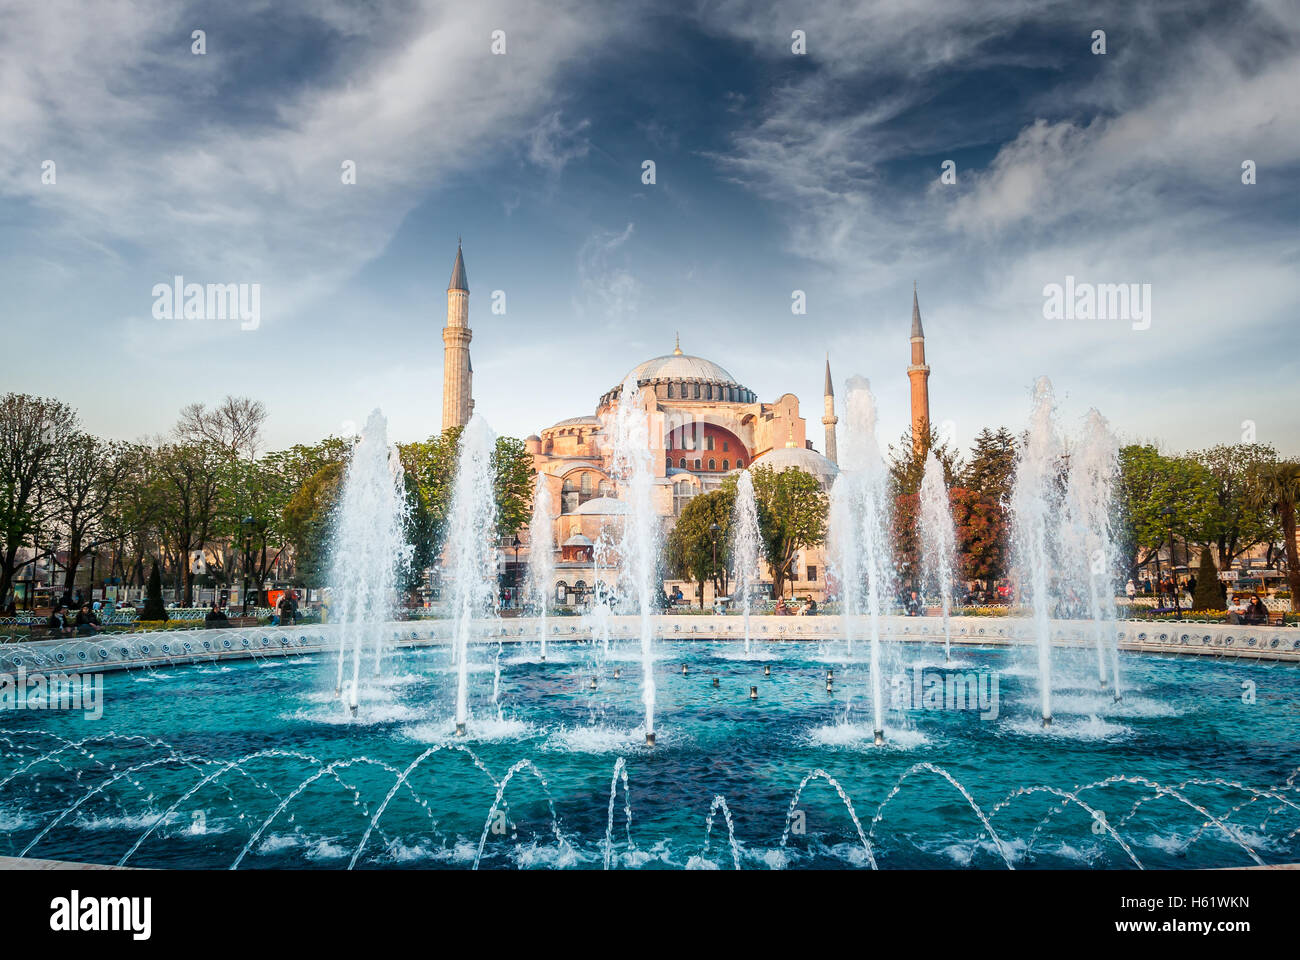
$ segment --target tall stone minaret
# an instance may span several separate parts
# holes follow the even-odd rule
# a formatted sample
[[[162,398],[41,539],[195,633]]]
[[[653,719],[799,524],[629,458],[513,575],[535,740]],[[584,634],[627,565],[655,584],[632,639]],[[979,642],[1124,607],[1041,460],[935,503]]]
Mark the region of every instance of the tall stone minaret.
[[[929,435],[930,419],[928,393],[928,379],[931,369],[926,363],[925,355],[924,336],[916,291],[914,282],[914,292],[911,336],[911,363],[907,371],[911,388],[911,420],[914,453],[919,456],[925,451]]]
[[[825,430],[825,456],[833,462],[837,462],[836,425],[839,420],[834,411],[834,400],[831,373],[829,366],[829,358],[827,353],[825,376],[824,393],[824,415],[822,420]]]
[[[465,425],[472,414],[472,368],[470,362],[469,345],[472,338],[468,314],[469,288],[459,241],[458,248],[447,293],[447,310],[446,325],[443,330],[444,352],[442,430]]]

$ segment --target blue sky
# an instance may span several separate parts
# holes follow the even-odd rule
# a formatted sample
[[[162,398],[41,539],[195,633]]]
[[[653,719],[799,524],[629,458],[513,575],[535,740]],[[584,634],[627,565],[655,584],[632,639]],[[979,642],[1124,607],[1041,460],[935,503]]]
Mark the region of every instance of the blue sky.
[[[597,398],[639,361],[681,346],[720,363],[765,400],[795,391],[819,449],[823,358],[829,352],[837,384],[855,373],[872,379],[886,441],[906,428],[911,285],[916,280],[928,339],[933,417],[964,447],[982,426],[1023,426],[1035,376],[1052,377],[1067,430],[1095,405],[1126,440],[1156,440],[1175,450],[1241,440],[1244,421],[1285,453],[1300,453],[1300,190],[1300,21],[1291,2],[1064,2],[704,3],[553,3],[0,2],[0,246],[5,388],[58,396],[78,407],[89,430],[130,439],[166,431],[184,404],[246,393],[267,403],[269,445],[316,440],[383,407],[397,439],[419,439],[439,429],[444,292],[460,234],[470,280],[476,406],[498,432],[524,436],[562,418],[592,412]],[[249,332],[233,321],[153,319],[152,287],[179,274],[194,282],[261,284],[261,326]],[[1122,320],[1044,320],[1042,287],[1071,275],[1089,283],[1151,283],[1151,329]],[[791,291],[807,292],[807,316],[791,315]],[[491,32],[506,32],[506,55],[491,55]],[[1256,162],[1257,184],[1241,184],[1242,161]],[[505,291],[506,314],[490,313],[492,290]],[[956,162],[956,184],[939,183],[943,161]],[[193,29],[206,31],[206,54],[191,53]],[[642,161],[656,162],[657,183],[641,184]],[[807,54],[790,52],[795,29],[806,32]],[[342,161],[356,162],[356,184],[341,183]],[[1091,53],[1095,29],[1106,31],[1106,55]],[[44,160],[56,161],[57,182],[41,183]]]

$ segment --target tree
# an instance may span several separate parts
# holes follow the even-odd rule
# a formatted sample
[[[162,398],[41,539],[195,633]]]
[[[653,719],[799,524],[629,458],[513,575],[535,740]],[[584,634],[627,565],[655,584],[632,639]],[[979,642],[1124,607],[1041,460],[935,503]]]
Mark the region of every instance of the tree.
[[[138,620],[145,621],[166,621],[167,613],[162,600],[161,579],[158,562],[154,560],[148,582],[144,607],[138,616]]]
[[[1251,473],[1277,462],[1277,452],[1267,444],[1241,443],[1230,445],[1220,445],[1192,454],[1192,458],[1207,471],[1214,501],[1207,518],[1208,524],[1202,535],[1204,542],[1213,542],[1217,548],[1219,565],[1226,568],[1237,558],[1258,544],[1273,541],[1277,532],[1277,522],[1270,505],[1252,502],[1249,495]]]
[[[0,398],[0,609],[9,603],[15,578],[20,568],[50,555],[54,551],[37,542],[41,529],[51,522],[55,503],[48,495],[48,482],[54,454],[76,429],[77,417],[71,408],[57,401],[23,394],[10,393]],[[22,556],[26,545],[32,546],[30,555]]]
[[[1163,455],[1152,445],[1128,445],[1119,451],[1119,479],[1115,497],[1119,511],[1118,546],[1130,579],[1137,579],[1139,567],[1151,561],[1170,540],[1171,529],[1186,540],[1204,542],[1204,531],[1210,528],[1215,502],[1209,471],[1190,458]]]
[[[1256,505],[1268,505],[1279,519],[1287,565],[1287,575],[1291,596],[1291,612],[1300,612],[1300,559],[1297,555],[1297,503],[1300,499],[1300,461],[1291,460],[1258,465],[1252,472],[1249,479],[1249,501]]]
[[[1196,576],[1196,587],[1193,597],[1193,610],[1223,610],[1226,605],[1226,594],[1224,585],[1218,578],[1218,570],[1214,561],[1211,549],[1207,547],[1201,551],[1200,563]]]
[[[951,490],[950,495],[954,518],[958,567],[964,579],[993,581],[1005,577],[1007,568],[1007,521],[1004,507],[990,495],[959,487]]]
[[[217,445],[237,457],[255,460],[261,441],[261,428],[267,417],[267,410],[261,402],[247,397],[227,396],[211,411],[201,402],[193,403],[183,408],[174,431],[177,439],[184,443],[195,444],[207,442]]]
[[[823,543],[826,536],[828,500],[818,479],[810,473],[794,468],[776,471],[761,464],[750,471],[758,508],[760,531],[765,557],[772,569],[775,595],[780,597],[798,551]],[[735,476],[729,476],[724,483],[724,489],[731,489],[734,497]]]
[[[962,471],[959,453],[951,448],[940,439],[937,431],[930,427],[926,440],[919,450],[913,447],[913,431],[909,428],[902,436],[897,445],[889,445],[888,456],[891,484],[895,499],[919,494],[928,453],[933,451],[944,472],[945,485],[951,488],[956,482]]]
[[[995,432],[985,428],[976,436],[973,450],[960,481],[960,485],[974,494],[990,499],[994,504],[1004,504],[1009,498],[1014,480],[1017,455],[1015,436],[1002,426]]]
[[[230,451],[209,441],[196,443],[165,444],[156,454],[162,502],[160,515],[164,537],[170,542],[178,564],[183,586],[183,602],[187,607],[193,603],[193,576],[190,560],[191,553],[206,548],[220,515],[222,482],[229,474]]]
[[[716,595],[722,595],[729,565],[732,514],[735,504],[735,489],[733,483],[730,488],[718,489],[692,498],[684,508],[668,538],[666,549],[668,568],[674,576],[697,583],[700,608],[704,606],[704,584],[713,580]]]
[[[283,525],[285,536],[294,545],[296,558],[296,579],[300,586],[318,585],[328,582],[330,545],[334,515],[342,489],[345,465],[342,461],[334,461],[324,465],[293,494],[283,513]]]
[[[117,539],[118,531],[112,524],[112,508],[130,471],[132,462],[128,445],[104,441],[83,432],[74,432],[64,439],[52,455],[49,483],[53,519],[67,539],[68,549],[64,588],[64,603],[70,603],[78,569],[85,555],[96,550],[102,544]]]

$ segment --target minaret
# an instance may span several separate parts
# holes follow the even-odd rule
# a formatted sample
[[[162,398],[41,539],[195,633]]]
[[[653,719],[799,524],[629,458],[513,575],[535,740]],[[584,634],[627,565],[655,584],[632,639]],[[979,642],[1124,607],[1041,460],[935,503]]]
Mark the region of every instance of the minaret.
[[[472,412],[472,368],[470,364],[469,345],[472,338],[468,315],[469,289],[459,239],[458,248],[447,293],[447,310],[446,325],[442,332],[444,343],[443,400],[442,427],[444,431],[452,427],[465,426]]]
[[[911,420],[914,453],[918,456],[925,452],[929,436],[930,421],[928,391],[928,380],[930,369],[925,359],[924,335],[914,282],[914,291],[911,336],[911,363],[907,371],[911,387]]]
[[[825,430],[825,456],[832,462],[837,462],[836,425],[838,420],[834,410],[834,400],[831,373],[829,366],[829,358],[827,353],[825,376],[824,395],[824,415],[822,420]]]

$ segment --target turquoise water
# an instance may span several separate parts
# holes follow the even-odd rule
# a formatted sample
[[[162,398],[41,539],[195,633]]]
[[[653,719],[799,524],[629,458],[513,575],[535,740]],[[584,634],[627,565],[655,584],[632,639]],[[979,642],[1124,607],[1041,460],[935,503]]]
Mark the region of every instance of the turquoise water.
[[[105,674],[103,719],[47,710],[0,712],[0,853],[152,867],[345,868],[492,868],[749,868],[1051,868],[1218,867],[1300,861],[1300,717],[1296,665],[1123,655],[1126,696],[1117,704],[1096,686],[1094,653],[1057,650],[1054,725],[1041,729],[1031,649],[955,649],[953,671],[978,676],[987,696],[996,680],[997,710],[919,709],[901,693],[945,676],[941,647],[890,643],[886,676],[902,680],[886,718],[886,746],[873,747],[865,648],[847,658],[842,643],[761,644],[747,661],[737,643],[657,641],[657,748],[646,749],[641,724],[639,647],[552,643],[546,664],[531,645],[506,645],[501,654],[498,704],[492,704],[497,646],[471,651],[469,737],[451,737],[455,675],[447,648],[425,647],[393,653],[364,689],[358,717],[352,721],[333,696],[335,660],[325,654]]]

